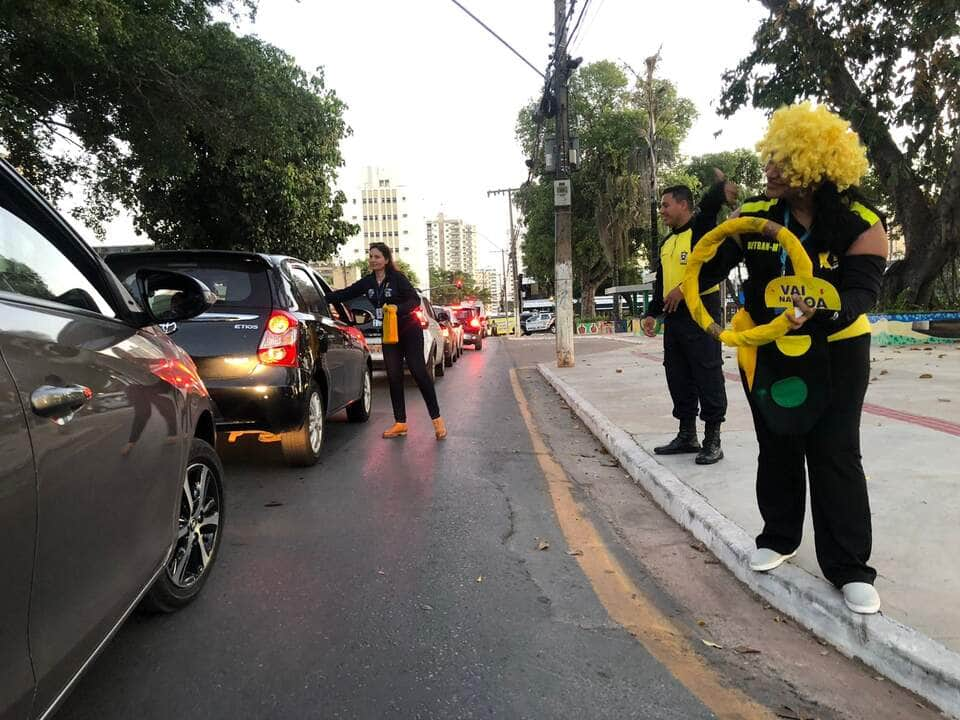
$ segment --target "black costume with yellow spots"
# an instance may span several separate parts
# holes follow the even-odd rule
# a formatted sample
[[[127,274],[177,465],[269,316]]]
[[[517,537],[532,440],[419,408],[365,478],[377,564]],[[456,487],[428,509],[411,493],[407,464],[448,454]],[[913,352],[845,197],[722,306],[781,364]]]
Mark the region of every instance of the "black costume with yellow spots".
[[[869,501],[861,460],[859,430],[861,413],[869,375],[870,325],[865,313],[875,304],[884,267],[883,257],[845,254],[859,235],[881,220],[876,211],[847,196],[839,219],[829,233],[816,226],[805,228],[791,217],[787,203],[762,197],[749,199],[741,206],[740,215],[766,218],[787,227],[801,240],[814,265],[814,276],[826,280],[840,291],[841,311],[820,311],[799,330],[758,349],[754,367],[741,367],[741,375],[753,415],[759,449],[756,493],[764,525],[756,545],[785,555],[795,552],[801,541],[805,504],[805,466],[809,470],[811,505],[818,561],[826,578],[839,587],[850,582],[873,583],[877,572],[868,565],[872,541]],[[744,285],[745,311],[755,325],[771,322],[777,311],[766,306],[763,292],[770,281],[794,272],[779,244],[761,235],[745,235],[725,240],[715,257],[701,270],[701,288],[723,276],[742,259],[750,276]],[[789,349],[797,344],[809,349],[798,355]]]

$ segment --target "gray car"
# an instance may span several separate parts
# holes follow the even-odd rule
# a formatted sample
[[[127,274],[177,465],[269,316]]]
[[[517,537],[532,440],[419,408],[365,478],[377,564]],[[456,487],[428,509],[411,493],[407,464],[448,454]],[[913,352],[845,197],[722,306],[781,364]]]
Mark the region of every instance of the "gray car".
[[[194,599],[208,576],[219,546],[223,514],[222,467],[213,449],[214,426],[211,402],[190,358],[153,324],[189,318],[208,309],[214,297],[199,281],[174,272],[145,271],[137,279],[150,307],[140,308],[114,276],[59,215],[6,163],[0,160],[0,542],[4,588],[0,596],[0,720],[48,717],[130,612],[139,604],[170,612]]]

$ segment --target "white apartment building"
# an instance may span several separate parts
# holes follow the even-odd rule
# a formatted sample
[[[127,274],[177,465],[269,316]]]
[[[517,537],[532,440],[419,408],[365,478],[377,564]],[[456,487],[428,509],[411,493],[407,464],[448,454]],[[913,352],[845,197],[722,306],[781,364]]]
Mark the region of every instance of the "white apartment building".
[[[435,218],[426,220],[426,241],[430,267],[447,271],[456,271],[469,274],[475,278],[478,268],[478,248],[479,238],[475,225],[465,223],[459,219],[447,218],[441,213]]]
[[[490,295],[490,305],[488,312],[498,311],[500,306],[500,297],[502,293],[502,278],[500,272],[493,268],[483,268],[477,270],[474,276],[476,283],[479,288],[488,290]]]
[[[417,201],[408,187],[398,183],[395,176],[387,170],[377,167],[365,167],[357,187],[344,189],[347,199],[343,212],[344,218],[360,227],[360,232],[351,238],[340,248],[336,261],[341,264],[350,264],[361,259],[366,259],[369,245],[374,242],[385,242],[393,251],[395,257],[408,263],[416,274],[420,287],[427,287],[429,282],[427,243],[423,233],[422,216],[417,207]]]

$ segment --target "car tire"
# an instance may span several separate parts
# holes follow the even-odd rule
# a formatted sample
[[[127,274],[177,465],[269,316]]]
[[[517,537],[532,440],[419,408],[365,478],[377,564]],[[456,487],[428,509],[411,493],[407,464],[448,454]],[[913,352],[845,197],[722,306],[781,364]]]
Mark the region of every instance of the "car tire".
[[[444,353],[441,349],[439,356],[435,356],[438,360],[435,367],[435,377],[443,377],[445,374],[445,366]]]
[[[549,331],[552,334],[556,334],[556,327],[555,325],[551,325]]]
[[[435,351],[432,351],[428,358],[427,365],[427,370],[428,376],[431,382],[435,381],[436,377],[436,365],[434,361]]]
[[[303,423],[299,429],[281,434],[281,446],[284,459],[288,465],[295,467],[307,467],[316,464],[319,458],[325,434],[325,409],[323,399],[315,383],[311,382],[307,389]]]
[[[483,343],[482,339],[478,338],[474,344],[474,349],[477,351],[482,351]]]
[[[358,423],[367,422],[370,418],[372,407],[372,372],[368,366],[364,370],[364,380],[360,397],[352,404],[347,409],[347,416],[349,421],[353,423]]]
[[[444,362],[443,364],[447,367],[452,367],[454,360],[454,353],[452,352],[449,354],[444,353]]]
[[[178,531],[169,561],[141,602],[140,609],[153,613],[171,613],[187,605],[197,597],[211,572],[216,560],[221,540],[224,514],[223,489],[223,466],[214,448],[202,439],[193,438],[184,478],[179,495]]]

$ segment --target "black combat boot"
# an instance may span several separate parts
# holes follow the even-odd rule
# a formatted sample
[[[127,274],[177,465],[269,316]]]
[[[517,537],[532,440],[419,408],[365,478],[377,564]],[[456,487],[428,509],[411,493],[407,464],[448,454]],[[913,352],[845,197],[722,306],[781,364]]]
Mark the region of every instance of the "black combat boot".
[[[704,440],[702,448],[695,460],[696,464],[705,465],[714,464],[724,457],[721,447],[720,438],[720,423],[706,423]]]
[[[696,421],[694,417],[689,419],[681,420],[679,431],[675,438],[666,445],[653,448],[656,454],[668,455],[699,452],[701,448],[697,438],[696,425]]]

